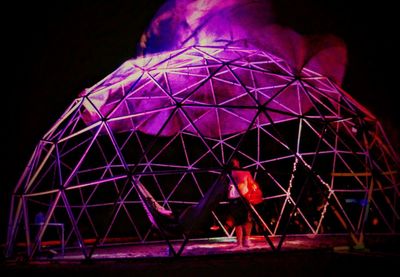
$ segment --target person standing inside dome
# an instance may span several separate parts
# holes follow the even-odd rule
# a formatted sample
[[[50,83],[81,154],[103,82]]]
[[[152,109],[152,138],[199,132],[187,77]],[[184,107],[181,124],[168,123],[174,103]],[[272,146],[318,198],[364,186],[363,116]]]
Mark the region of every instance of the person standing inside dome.
[[[238,159],[234,157],[231,162],[232,166],[232,175],[231,175],[233,179],[228,188],[228,198],[229,204],[230,220],[235,228],[237,244],[235,248],[251,247],[252,245],[250,241],[250,238],[252,226],[252,217],[247,205],[248,204],[243,201],[247,201],[243,197],[249,190],[250,186],[255,182],[252,176],[249,171],[243,170],[240,169],[240,163]]]

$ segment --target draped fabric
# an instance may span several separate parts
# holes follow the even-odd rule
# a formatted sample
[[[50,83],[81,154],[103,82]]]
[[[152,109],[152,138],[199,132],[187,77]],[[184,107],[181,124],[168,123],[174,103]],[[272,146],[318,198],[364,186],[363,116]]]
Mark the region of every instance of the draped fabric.
[[[138,49],[144,54],[148,54],[174,50],[187,46],[198,45],[230,45],[234,42],[242,41],[282,58],[291,66],[293,73],[298,73],[305,67],[329,77],[340,85],[344,77],[347,58],[346,46],[342,40],[330,34],[323,35],[303,36],[295,31],[284,26],[278,25],[270,0],[229,0],[225,1],[215,0],[172,0],[165,3],[159,10],[142,36]]]

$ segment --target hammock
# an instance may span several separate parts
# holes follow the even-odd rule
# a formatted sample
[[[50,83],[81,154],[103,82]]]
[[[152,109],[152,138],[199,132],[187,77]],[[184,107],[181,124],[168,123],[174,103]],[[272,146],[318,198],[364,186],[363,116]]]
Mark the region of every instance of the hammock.
[[[225,195],[226,193],[226,182],[215,182],[198,203],[187,208],[177,217],[171,210],[167,209],[159,204],[141,182],[137,182],[138,193],[144,208],[149,219],[152,224],[159,229],[170,234],[186,233],[200,226],[211,212]]]
[[[182,232],[180,227],[177,219],[172,211],[164,207],[157,202],[151,194],[144,186],[141,182],[137,182],[136,185],[137,190],[142,203],[148,217],[153,226],[160,230],[169,235],[173,235]]]
[[[168,217],[172,217],[173,216],[173,212],[172,211],[167,209],[159,204],[150,193],[143,185],[143,184],[139,182],[137,183],[137,187],[140,191],[142,197],[143,196],[146,201],[147,202],[148,202],[153,209],[159,213]],[[148,217],[152,215],[146,205],[144,205],[147,213],[148,213]]]

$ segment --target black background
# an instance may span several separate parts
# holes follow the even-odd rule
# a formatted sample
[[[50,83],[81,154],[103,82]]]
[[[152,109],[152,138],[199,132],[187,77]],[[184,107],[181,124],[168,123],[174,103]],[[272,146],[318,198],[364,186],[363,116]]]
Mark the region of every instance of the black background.
[[[39,140],[83,89],[91,86],[113,71],[124,61],[136,55],[137,44],[142,33],[163,1],[144,0],[84,1],[34,1],[27,3],[13,1],[3,10],[2,25],[3,63],[2,94],[3,98],[2,139],[1,155],[2,159],[0,182],[1,200],[0,214],[1,226],[0,235],[1,243],[5,242],[5,237],[11,193]],[[400,79],[398,67],[399,48],[395,42],[399,33],[395,23],[398,21],[394,1],[380,1],[370,5],[365,1],[337,0],[333,1],[307,0],[274,0],[273,3],[278,23],[290,27],[303,34],[333,34],[343,39],[348,47],[348,63],[343,88],[368,109],[382,122],[397,151],[399,150],[399,116],[398,105],[395,100],[399,94],[398,83]]]

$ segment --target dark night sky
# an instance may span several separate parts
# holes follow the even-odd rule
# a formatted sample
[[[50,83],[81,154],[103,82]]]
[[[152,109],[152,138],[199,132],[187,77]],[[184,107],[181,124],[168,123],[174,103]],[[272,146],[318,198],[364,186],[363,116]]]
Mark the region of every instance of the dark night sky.
[[[30,4],[14,3],[4,12],[9,15],[2,25],[5,30],[3,34],[3,70],[7,71],[2,80],[4,84],[2,92],[7,98],[3,102],[3,134],[1,186],[1,223],[0,238],[3,243],[11,192],[36,145],[41,137],[59,117],[81,90],[91,86],[113,71],[125,60],[135,56],[137,43],[141,34],[160,5],[164,1],[144,0],[84,1],[36,1]],[[343,88],[379,118],[386,128],[388,133],[399,149],[399,114],[394,97],[399,95],[397,69],[399,51],[395,41],[399,33],[395,24],[398,20],[393,1],[378,1],[373,6],[364,1],[334,0],[275,0],[275,9],[279,23],[293,28],[302,34],[319,34],[330,33],[338,36],[344,40],[348,47],[349,60]]]

